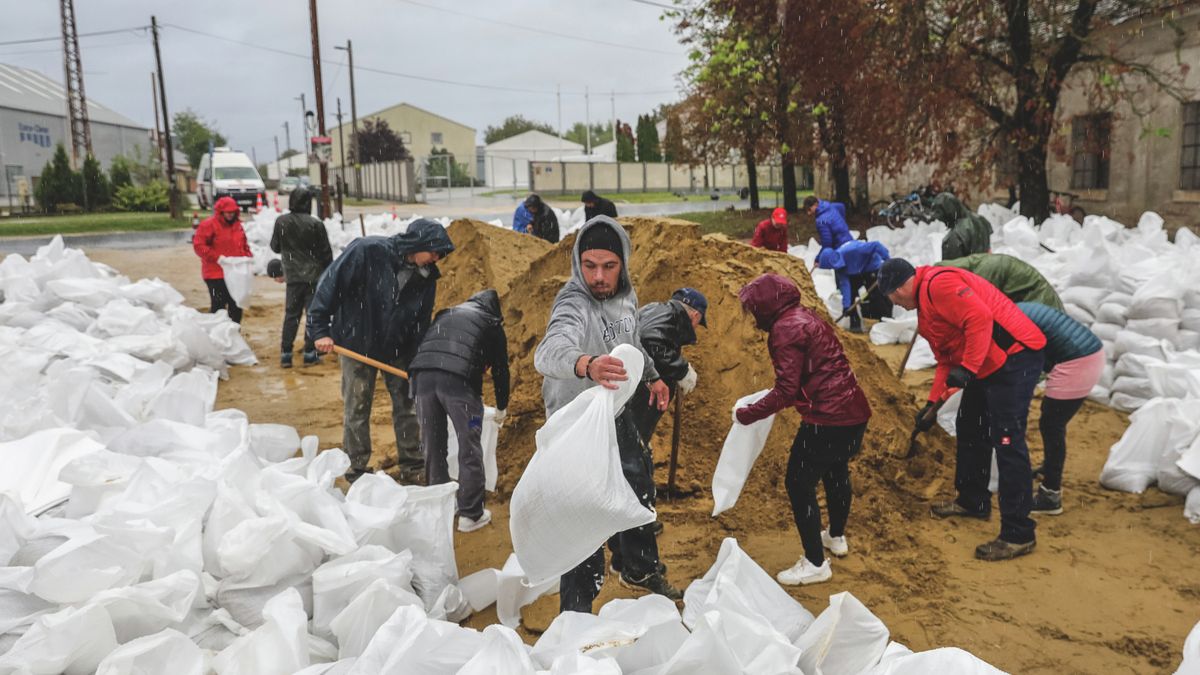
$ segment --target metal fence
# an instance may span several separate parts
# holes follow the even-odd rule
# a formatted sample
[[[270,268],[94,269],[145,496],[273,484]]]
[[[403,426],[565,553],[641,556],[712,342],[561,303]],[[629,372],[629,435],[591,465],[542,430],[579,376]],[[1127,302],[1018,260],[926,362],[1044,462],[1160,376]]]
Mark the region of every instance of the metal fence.
[[[363,164],[356,167],[330,167],[330,181],[335,183],[340,180],[344,180],[346,195],[354,197],[411,203],[416,201],[417,185],[413,159],[395,161]]]
[[[749,185],[748,173],[745,165],[721,165],[695,166],[661,163],[529,161],[529,185],[531,190],[543,194],[566,194],[590,190],[614,192],[682,192],[738,191]],[[782,167],[775,165],[757,166],[757,182],[760,190],[782,189]],[[798,189],[812,189],[813,173],[810,167],[796,166]]]

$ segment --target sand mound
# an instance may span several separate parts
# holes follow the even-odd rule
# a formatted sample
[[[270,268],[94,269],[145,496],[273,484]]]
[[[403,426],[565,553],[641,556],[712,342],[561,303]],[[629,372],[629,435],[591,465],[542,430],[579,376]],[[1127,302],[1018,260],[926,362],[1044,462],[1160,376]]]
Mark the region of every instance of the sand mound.
[[[509,289],[513,280],[529,269],[530,264],[553,248],[551,244],[535,237],[516,233],[509,229],[488,225],[479,221],[457,220],[446,229],[456,249],[439,267],[443,274],[438,286],[438,308],[462,303],[473,293],[490,287],[495,289],[503,296]]]
[[[705,293],[710,302],[707,330],[701,329],[698,344],[685,352],[699,373],[699,388],[684,401],[680,468],[676,484],[696,491],[687,504],[685,519],[704,520],[711,511],[710,480],[730,421],[730,407],[739,396],[772,386],[774,378],[766,347],[766,337],[741,310],[736,291],[762,273],[775,272],[796,280],[805,304],[824,314],[803,261],[791,256],[755,249],[720,235],[701,236],[696,224],[672,219],[623,218],[633,243],[631,270],[641,304],[664,300],[679,286],[693,286]],[[443,267],[446,276],[438,295],[448,303],[480,288],[458,288],[460,280],[476,279],[473,265],[479,264],[487,274],[498,275],[497,269],[528,269],[511,280],[510,290],[501,292],[512,361],[514,387],[509,424],[503,429],[500,490],[503,495],[512,489],[535,448],[534,434],[544,421],[540,376],[533,368],[533,352],[544,331],[554,297],[569,276],[573,235],[547,251],[538,240],[473,221],[457,221],[450,230],[457,246],[461,239],[472,254],[451,256]],[[950,448],[949,439],[940,435],[923,441],[921,455],[907,463],[894,457],[907,451],[912,415],[918,407],[912,396],[861,338],[841,333],[848,357],[874,409],[862,454],[853,464],[855,487],[854,521],[871,533],[871,546],[892,549],[909,540],[902,524],[925,507],[921,499],[931,479],[940,485],[949,474],[939,460]],[[713,537],[732,532],[791,526],[783,480],[790,445],[800,416],[790,410],[782,413],[737,506],[722,516]],[[671,418],[666,416],[653,442],[656,464],[666,465],[670,448]],[[535,255],[533,262],[509,265],[510,261]],[[657,474],[661,486],[666,482],[666,470]]]

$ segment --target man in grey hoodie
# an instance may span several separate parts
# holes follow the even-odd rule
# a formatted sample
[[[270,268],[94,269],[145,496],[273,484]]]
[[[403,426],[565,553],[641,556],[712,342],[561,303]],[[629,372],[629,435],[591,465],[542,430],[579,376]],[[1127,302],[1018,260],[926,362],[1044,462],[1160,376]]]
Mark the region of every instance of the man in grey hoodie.
[[[573,274],[556,297],[544,338],[535,352],[535,368],[544,375],[543,396],[548,418],[582,392],[595,384],[612,389],[628,377],[621,361],[608,354],[616,345],[629,344],[644,352],[643,384],[650,390],[649,404],[665,411],[671,393],[640,345],[637,322],[638,302],[627,270],[631,246],[627,233],[614,219],[599,215],[583,225],[576,239],[572,257]],[[667,582],[659,557],[652,524],[616,534],[614,541],[623,553],[623,563],[618,580],[626,587],[658,593],[677,601],[683,595]],[[638,433],[628,406],[617,414],[615,425],[623,474],[643,505],[652,510],[655,488],[652,477],[652,457]],[[560,610],[589,612],[604,580],[604,551],[601,547],[590,558],[560,578]]]

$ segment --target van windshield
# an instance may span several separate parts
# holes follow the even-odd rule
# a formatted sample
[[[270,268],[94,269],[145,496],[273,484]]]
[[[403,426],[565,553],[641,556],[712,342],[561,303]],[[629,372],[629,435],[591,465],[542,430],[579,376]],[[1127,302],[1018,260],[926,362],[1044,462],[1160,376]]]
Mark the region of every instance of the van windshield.
[[[255,169],[251,167],[217,167],[215,170],[215,180],[237,179],[258,180],[259,177]]]

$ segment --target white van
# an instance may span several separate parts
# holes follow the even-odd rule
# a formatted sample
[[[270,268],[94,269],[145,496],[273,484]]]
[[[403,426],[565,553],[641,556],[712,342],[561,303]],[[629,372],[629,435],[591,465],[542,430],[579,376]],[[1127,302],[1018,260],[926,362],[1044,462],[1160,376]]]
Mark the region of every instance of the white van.
[[[231,151],[228,147],[215,148],[213,154],[205,153],[202,157],[198,171],[198,199],[201,209],[209,209],[219,197],[228,196],[234,199],[243,210],[247,211],[254,208],[259,197],[266,203],[265,185],[251,159],[244,153]]]

